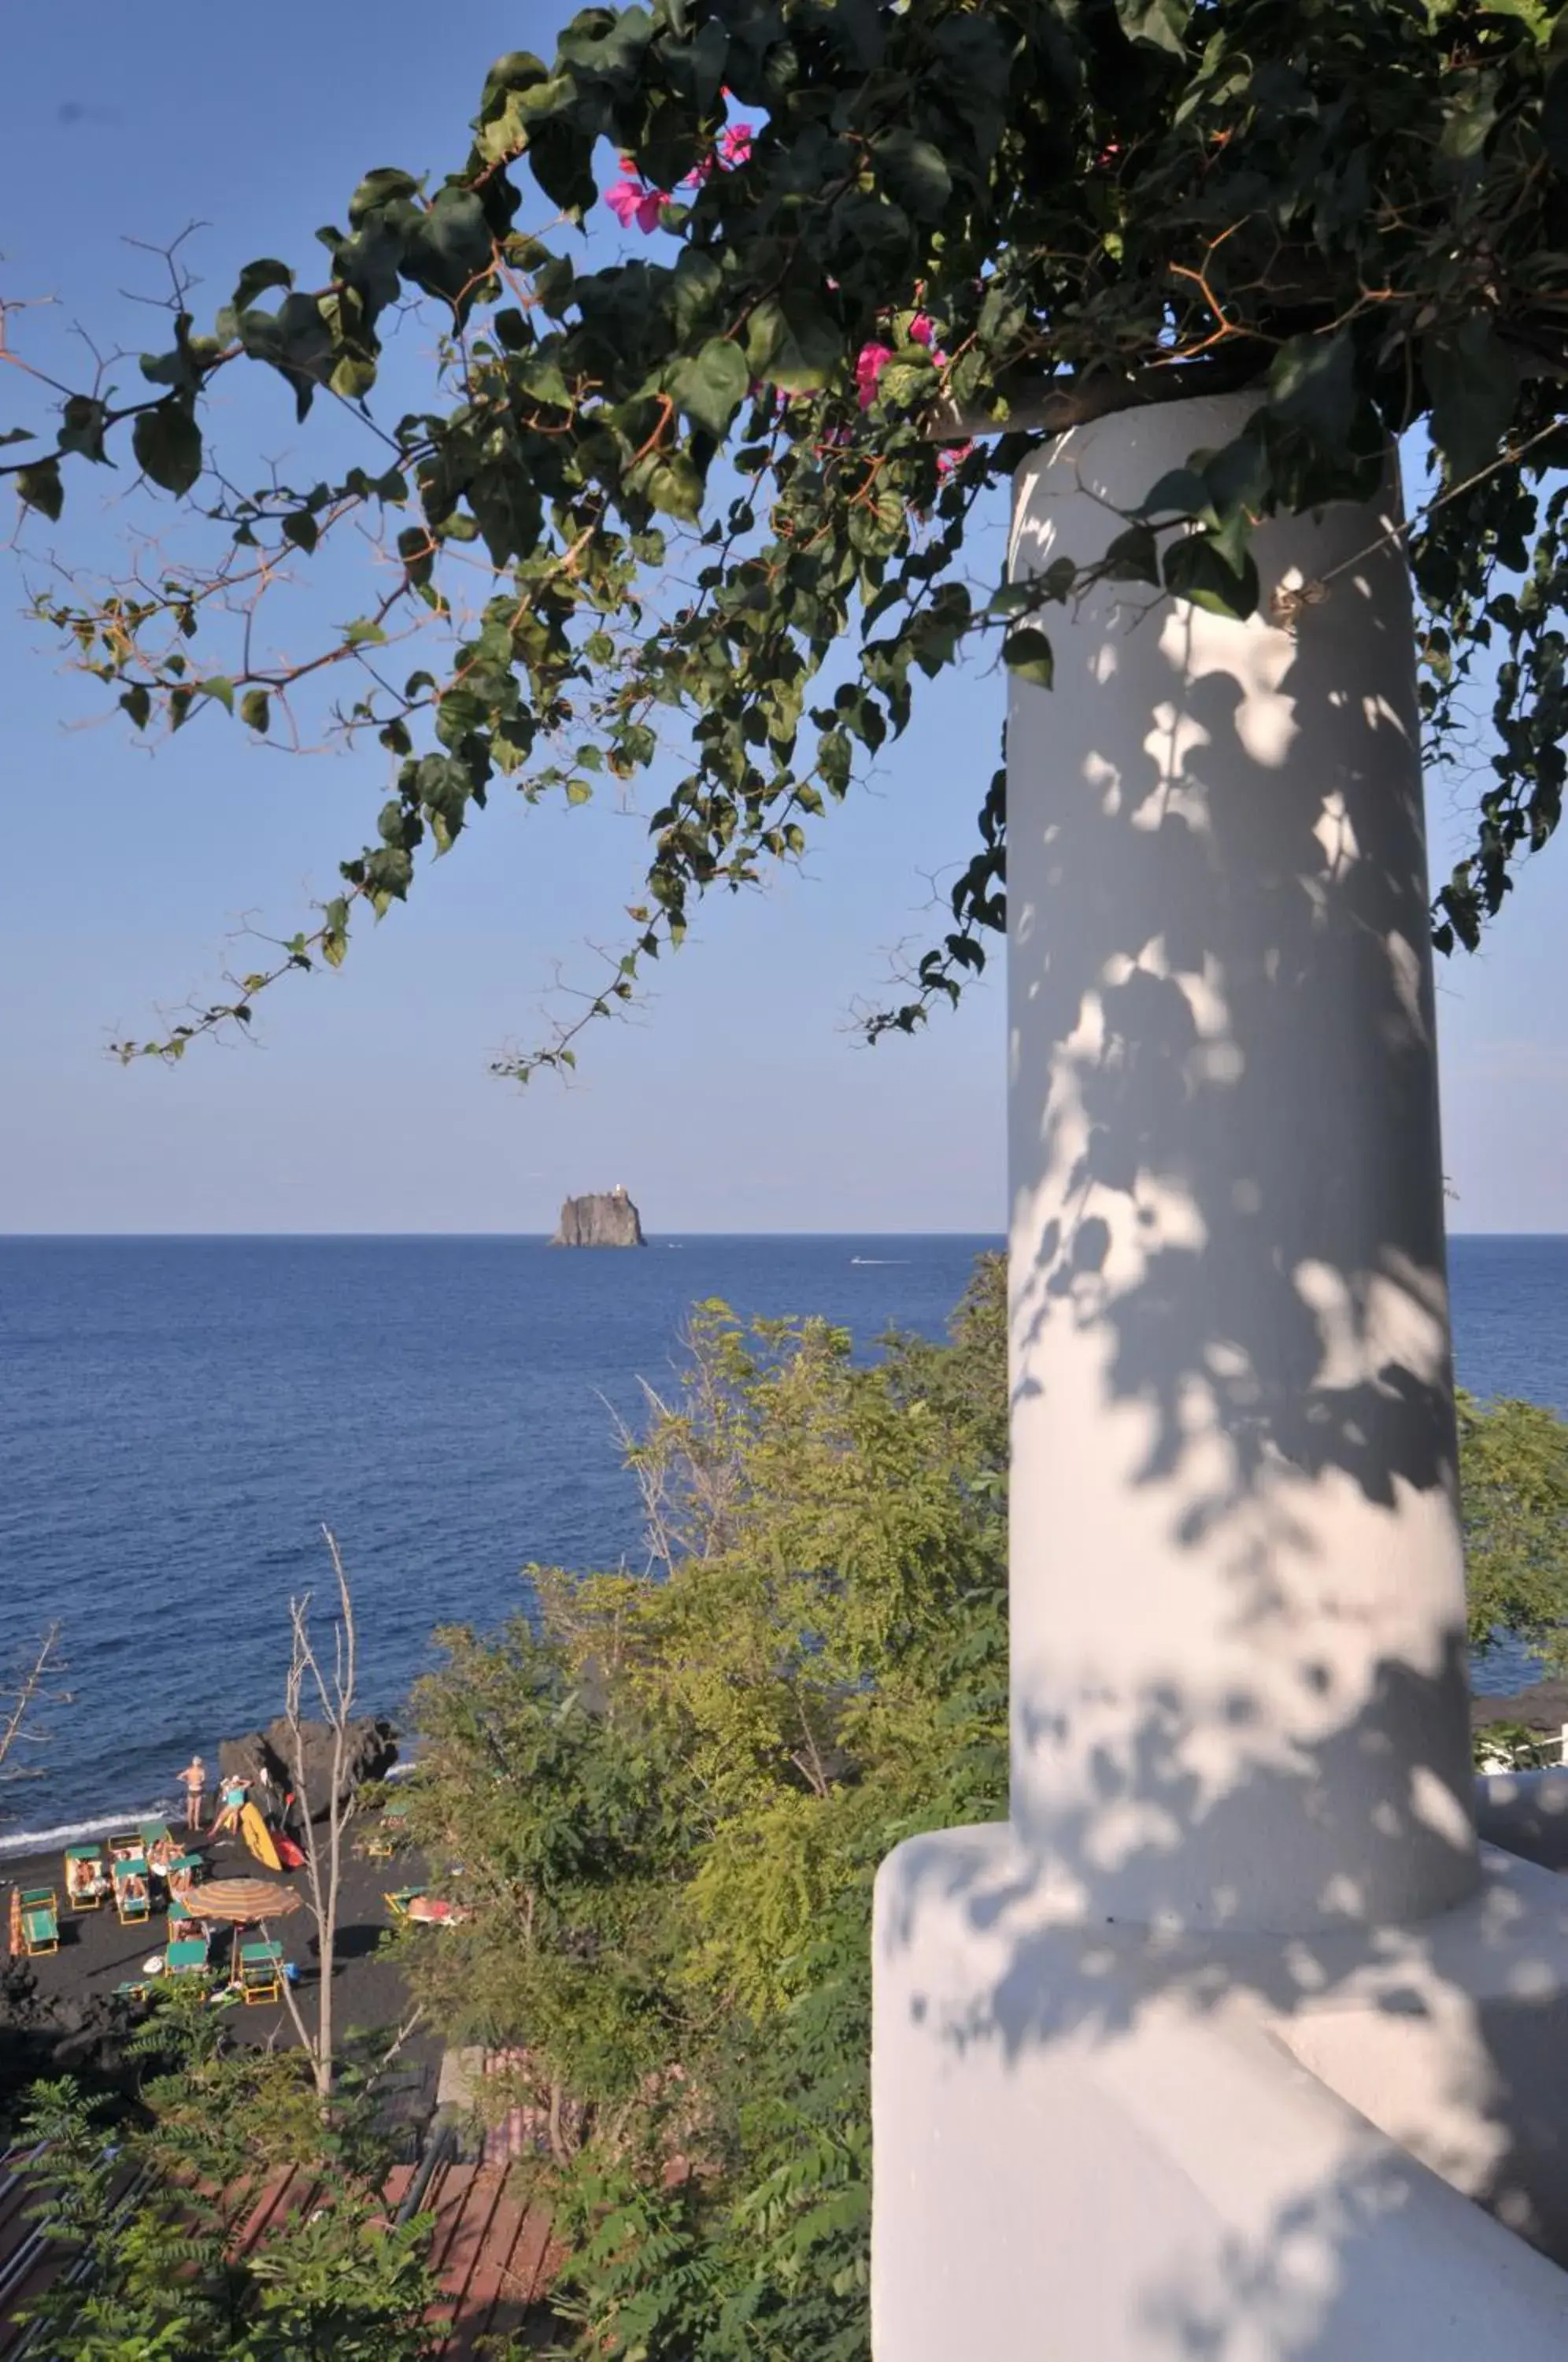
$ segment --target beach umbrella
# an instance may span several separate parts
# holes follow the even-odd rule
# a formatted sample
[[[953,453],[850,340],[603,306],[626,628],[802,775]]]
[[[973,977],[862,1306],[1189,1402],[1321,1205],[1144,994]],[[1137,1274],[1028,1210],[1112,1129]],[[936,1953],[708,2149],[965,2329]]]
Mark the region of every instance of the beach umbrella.
[[[300,1908],[301,1893],[263,1880],[239,1876],[192,1886],[186,1897],[188,1907],[193,1918],[205,1921],[221,1920],[238,1925],[258,1923],[282,1917]]]

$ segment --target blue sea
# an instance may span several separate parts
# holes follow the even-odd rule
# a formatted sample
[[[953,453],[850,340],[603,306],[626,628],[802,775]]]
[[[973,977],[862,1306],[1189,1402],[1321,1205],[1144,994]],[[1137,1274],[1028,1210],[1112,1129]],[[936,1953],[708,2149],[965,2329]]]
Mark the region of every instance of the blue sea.
[[[719,1296],[745,1315],[823,1314],[849,1327],[866,1351],[891,1326],[938,1335],[986,1239],[957,1237],[696,1237],[655,1241],[644,1253],[560,1253],[532,1238],[0,1240],[0,1664],[50,1619],[61,1623],[72,1700],[50,1709],[47,1778],[5,1791],[11,1824],[0,1848],[166,1804],[179,1765],[281,1710],[290,1594],[330,1588],[321,1523],[337,1532],[353,1579],[363,1636],[361,1689],[366,1708],[397,1713],[439,1622],[495,1623],[525,1603],[520,1571],[529,1561],[580,1568],[644,1563],[635,1485],[621,1463],[616,1423],[640,1418],[643,1384],[670,1385],[683,1316],[693,1301]],[[1459,1238],[1450,1243],[1460,1380],[1480,1395],[1519,1394],[1568,1412],[1568,1238]],[[1505,1689],[1529,1674],[1518,1659],[1490,1662],[1482,1679]]]

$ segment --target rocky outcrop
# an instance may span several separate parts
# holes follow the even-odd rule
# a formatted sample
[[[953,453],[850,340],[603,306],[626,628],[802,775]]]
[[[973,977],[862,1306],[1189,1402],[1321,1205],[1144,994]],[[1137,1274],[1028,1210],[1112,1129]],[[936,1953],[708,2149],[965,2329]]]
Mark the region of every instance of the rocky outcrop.
[[[222,1742],[219,1752],[219,1778],[239,1776],[259,1791],[271,1787],[280,1803],[285,1793],[301,1791],[298,1764],[303,1761],[304,1791],[310,1798],[313,1818],[324,1817],[330,1805],[333,1736],[327,1725],[310,1722],[301,1724],[298,1762],[287,1722],[280,1716],[265,1729]],[[362,1783],[381,1778],[396,1759],[398,1749],[392,1724],[367,1716],[350,1725],[339,1795],[345,1803]]]
[[[569,1198],[563,1204],[558,1228],[550,1243],[554,1246],[584,1247],[639,1247],[646,1244],[637,1208],[621,1187],[608,1193]]]

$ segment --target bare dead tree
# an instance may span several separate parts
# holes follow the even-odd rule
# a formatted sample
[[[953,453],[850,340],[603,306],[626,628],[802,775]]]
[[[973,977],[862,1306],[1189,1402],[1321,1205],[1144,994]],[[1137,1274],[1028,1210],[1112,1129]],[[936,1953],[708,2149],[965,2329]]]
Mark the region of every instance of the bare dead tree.
[[[59,1686],[59,1677],[66,1669],[60,1652],[60,1628],[53,1622],[0,1684],[0,1783],[42,1777],[42,1766],[21,1760],[26,1751],[45,1745],[52,1735],[39,1720],[39,1710],[50,1704],[70,1704],[70,1693]]]
[[[722,1554],[732,1544],[746,1489],[739,1426],[740,1411],[732,1377],[724,1367],[722,1346],[712,1334],[689,1319],[679,1334],[680,1398],[672,1402],[641,1378],[646,1426],[641,1435],[607,1403],[617,1441],[640,1490],[648,1560],[671,1572],[679,1559],[707,1560]]]
[[[357,1630],[350,1586],[336,1535],[324,1524],[322,1531],[331,1559],[337,1592],[330,1677],[322,1664],[310,1627],[311,1594],[291,1599],[292,1650],[285,1699],[291,1771],[302,1818],[309,1911],[315,1926],[320,1970],[316,2026],[313,2035],[306,2027],[292,1986],[284,1981],[284,1995],[297,2035],[311,2059],[317,2093],[324,2103],[331,2094],[334,2074],[333,1984],[344,1835],[354,1810],[354,1797],[345,1794],[357,1676]],[[329,1789],[324,1832],[317,1829],[305,1765],[303,1704],[307,1696],[313,1697],[332,1737]]]

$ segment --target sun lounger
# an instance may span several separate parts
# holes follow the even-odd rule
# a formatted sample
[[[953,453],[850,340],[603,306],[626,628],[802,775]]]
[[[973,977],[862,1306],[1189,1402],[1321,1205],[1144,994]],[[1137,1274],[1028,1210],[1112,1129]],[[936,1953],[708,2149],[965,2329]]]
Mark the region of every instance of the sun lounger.
[[[24,1950],[29,1958],[58,1951],[60,1937],[58,1904],[53,1890],[24,1890],[20,1897]]]
[[[106,1850],[112,1862],[118,1860],[142,1857],[144,1850],[143,1840],[138,1831],[124,1832],[109,1837],[106,1842]]]
[[[113,1990],[113,1997],[140,2005],[146,2003],[149,1997],[149,1987],[146,1981],[130,1980],[121,1981]]]
[[[276,2001],[281,1998],[283,1964],[282,1945],[277,1941],[243,1944],[239,1953],[239,1985],[244,2002],[248,2004]]]
[[[171,1940],[167,1946],[165,1955],[166,1970],[170,1975],[200,1973],[204,1974],[208,1968],[208,1948],[204,1937],[195,1937]]]
[[[64,1854],[63,1880],[67,1900],[74,1911],[94,1910],[101,1907],[106,1889],[101,1849],[94,1844],[68,1848]]]
[[[150,1896],[147,1864],[143,1858],[137,1856],[121,1859],[114,1863],[112,1874],[116,1914],[122,1925],[132,1925],[146,1921],[150,1916]]]
[[[160,1818],[142,1823],[140,1829],[140,1837],[144,1852],[150,1852],[154,1846],[171,1841],[171,1832],[168,1824]]]
[[[415,1887],[385,1893],[384,1900],[392,1917],[397,1920],[407,1920],[409,1914],[409,1905],[425,1895],[426,1890]]]

